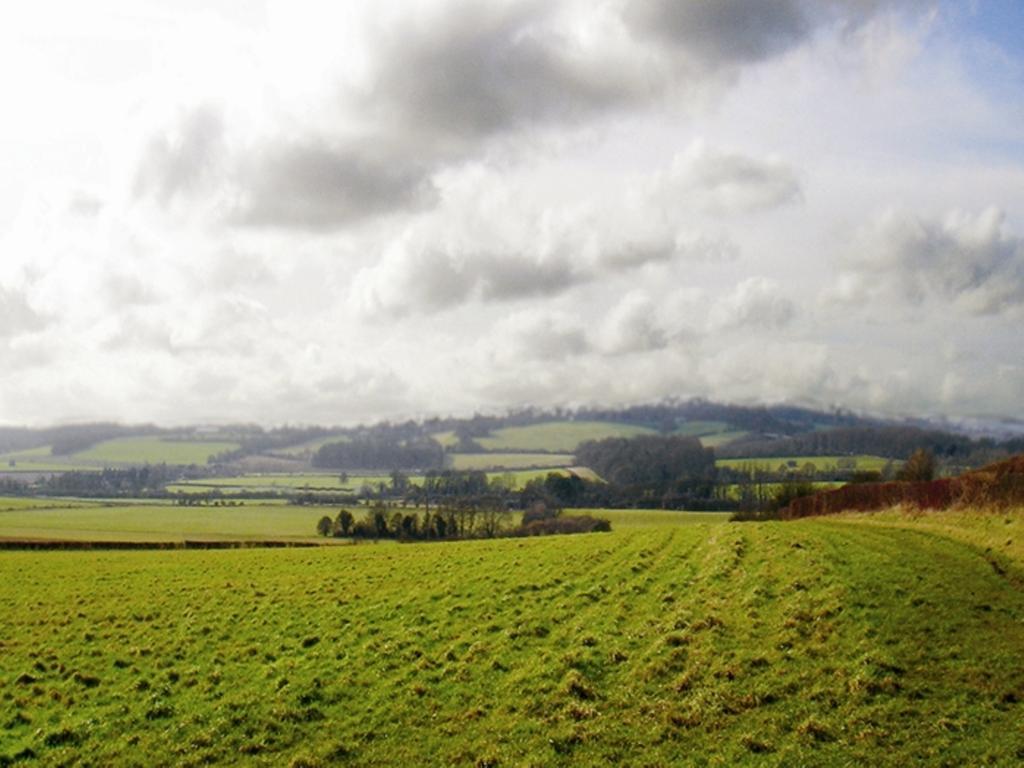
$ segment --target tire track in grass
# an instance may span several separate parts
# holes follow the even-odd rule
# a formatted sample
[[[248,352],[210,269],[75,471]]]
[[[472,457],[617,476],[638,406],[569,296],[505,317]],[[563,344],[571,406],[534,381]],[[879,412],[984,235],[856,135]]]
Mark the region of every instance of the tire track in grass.
[[[851,702],[861,704],[861,714],[853,716],[854,726],[870,736],[863,741],[887,748],[897,760],[954,764],[1010,764],[1024,753],[1024,735],[1020,730],[1020,701],[1024,699],[1024,675],[1019,656],[1024,644],[1024,596],[1001,579],[968,544],[911,530],[884,529],[835,520],[815,523],[852,595],[848,609],[861,631],[854,649],[856,665],[850,669],[847,687]]]

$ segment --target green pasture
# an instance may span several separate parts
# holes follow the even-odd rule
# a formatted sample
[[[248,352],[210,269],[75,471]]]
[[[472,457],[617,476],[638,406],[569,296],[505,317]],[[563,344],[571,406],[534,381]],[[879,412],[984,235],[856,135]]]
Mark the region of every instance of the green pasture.
[[[445,448],[450,448],[456,446],[459,441],[454,431],[445,431],[432,434],[431,437]]]
[[[699,436],[702,445],[706,448],[717,448],[735,441],[747,436],[749,432],[741,430],[725,431],[711,434],[707,434]]]
[[[42,472],[87,471],[96,468],[76,461],[70,457],[52,456],[50,445],[35,448],[0,454],[0,471],[5,473],[14,472]]]
[[[729,425],[721,421],[699,420],[684,422],[674,430],[674,434],[682,436],[701,437],[714,435],[725,432],[729,430]]]
[[[512,470],[542,468],[567,467],[573,464],[574,455],[566,453],[514,453],[454,453],[448,455],[448,460],[452,469],[463,470]]]
[[[313,492],[356,493],[365,485],[375,490],[383,483],[386,488],[391,488],[392,482],[390,474],[351,474],[342,483],[340,474],[268,473],[261,473],[229,477],[214,477],[168,484],[167,490],[172,493],[200,494],[216,491],[226,494],[262,492],[277,492],[282,493]],[[570,471],[592,480],[600,479],[587,467],[549,468],[539,469],[513,470],[499,470],[486,473],[489,480],[502,479],[513,489],[520,489],[532,479],[545,477],[549,473],[565,474]],[[422,474],[408,475],[409,483],[422,486],[424,479]]]
[[[0,658],[0,765],[328,765],[575,766],[579,765],[890,766],[1017,765],[1024,754],[1024,598],[1020,549],[1001,554],[996,568],[982,544],[999,539],[997,523],[1019,534],[1021,511],[979,525],[953,518],[933,522],[899,514],[784,523],[671,523],[686,513],[638,513],[649,523],[617,526],[608,534],[412,545],[374,544],[295,550],[104,552],[0,552],[0,605],[4,628]]]
[[[568,453],[573,452],[580,443],[587,440],[596,440],[611,437],[633,437],[645,434],[657,434],[655,430],[630,424],[594,421],[566,421],[546,422],[528,426],[497,429],[488,437],[477,438],[476,442],[489,451],[546,451]]]
[[[313,455],[321,446],[331,443],[345,442],[350,439],[347,435],[331,435],[291,446],[271,450],[267,453],[278,455],[300,458]]]
[[[757,468],[763,470],[776,471],[782,466],[788,471],[800,471],[808,464],[814,465],[815,471],[833,470],[837,468],[865,471],[881,471],[891,461],[883,457],[868,455],[857,455],[853,456],[790,456],[716,459],[716,466],[736,469]],[[894,461],[893,464],[898,465],[902,462]]]
[[[0,512],[41,509],[95,506],[98,502],[86,500],[42,497],[6,497],[0,497]]]
[[[338,509],[316,507],[253,503],[234,506],[183,506],[164,504],[125,504],[98,506],[82,506],[70,502],[70,506],[24,507],[0,512],[0,539],[98,540],[146,541],[220,540],[261,540],[303,540],[316,538],[316,521],[323,513],[336,514]]]
[[[140,503],[104,504],[85,503],[74,500],[36,500],[38,504],[7,505],[7,499],[0,499],[0,539],[161,541],[206,540],[226,539],[231,540],[314,540],[316,522],[323,515],[336,516],[340,506],[315,506],[266,503],[256,501],[226,506],[213,505],[191,506]],[[626,510],[586,509],[568,511],[564,514],[588,514],[610,520],[616,530],[727,521],[729,514],[708,512],[687,512],[660,510]],[[366,514],[366,508],[347,506],[359,519]],[[520,512],[511,512],[508,517],[509,525],[518,522]],[[404,511],[423,512],[422,508],[399,508]]]
[[[119,438],[101,442],[71,456],[72,461],[96,465],[153,464],[163,463],[179,465],[206,464],[210,458],[218,454],[240,448],[238,443],[217,441],[172,440],[152,436]]]

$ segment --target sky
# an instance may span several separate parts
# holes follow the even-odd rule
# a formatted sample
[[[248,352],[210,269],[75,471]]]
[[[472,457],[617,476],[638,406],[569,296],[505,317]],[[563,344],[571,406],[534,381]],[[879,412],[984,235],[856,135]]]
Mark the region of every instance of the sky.
[[[1024,417],[1024,5],[1014,0],[495,0],[491,2],[250,0],[39,0],[5,9],[0,46],[0,423],[36,425],[92,420],[160,423],[342,424],[534,406],[619,405],[695,396],[738,403],[792,403],[894,416]]]

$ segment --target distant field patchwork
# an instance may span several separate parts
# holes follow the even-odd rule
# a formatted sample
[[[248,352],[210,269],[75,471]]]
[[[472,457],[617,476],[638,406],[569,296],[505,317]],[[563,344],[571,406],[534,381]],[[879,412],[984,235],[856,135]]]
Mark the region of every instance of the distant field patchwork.
[[[479,453],[477,454],[449,454],[449,461],[452,469],[461,470],[479,470],[504,469],[509,470],[556,467],[567,467],[573,465],[574,455],[565,453]]]
[[[588,421],[558,421],[520,427],[512,427],[496,430],[488,437],[477,438],[476,442],[489,451],[548,451],[570,453],[583,441],[601,439],[611,437],[633,437],[644,434],[656,434],[655,430],[634,425],[610,422]]]
[[[101,442],[75,454],[71,457],[74,461],[93,464],[110,465],[147,463],[154,464],[162,463],[183,465],[196,464],[206,464],[210,458],[218,454],[239,449],[239,443],[216,441],[179,441],[147,436],[114,439]]]
[[[716,465],[735,469],[754,468],[775,471],[781,467],[791,470],[798,470],[809,464],[813,465],[817,471],[839,468],[866,471],[880,471],[891,461],[883,457],[867,455],[856,455],[854,456],[790,456],[717,459]],[[897,466],[903,462],[891,462]]]

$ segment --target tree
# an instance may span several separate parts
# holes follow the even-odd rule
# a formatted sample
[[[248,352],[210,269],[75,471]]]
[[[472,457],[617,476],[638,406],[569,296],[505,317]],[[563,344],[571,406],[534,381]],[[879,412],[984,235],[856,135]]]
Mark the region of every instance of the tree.
[[[354,517],[350,511],[346,509],[343,509],[339,511],[336,522],[338,530],[342,536],[348,536],[351,532],[354,521]]]
[[[897,480],[922,482],[934,479],[935,471],[935,459],[932,453],[922,448],[915,451],[896,475]]]
[[[333,530],[333,522],[329,516],[322,516],[317,524],[317,533],[322,536],[328,536],[332,534]]]

